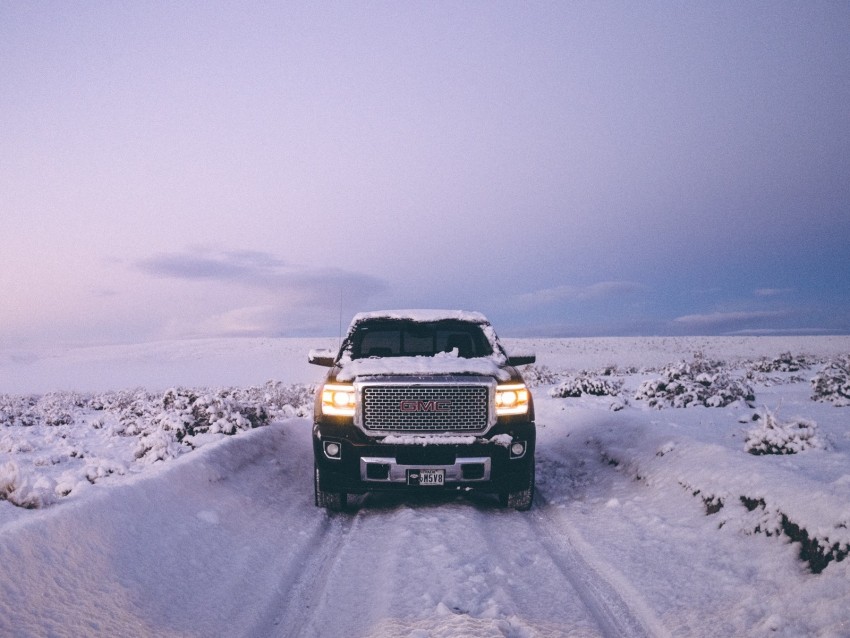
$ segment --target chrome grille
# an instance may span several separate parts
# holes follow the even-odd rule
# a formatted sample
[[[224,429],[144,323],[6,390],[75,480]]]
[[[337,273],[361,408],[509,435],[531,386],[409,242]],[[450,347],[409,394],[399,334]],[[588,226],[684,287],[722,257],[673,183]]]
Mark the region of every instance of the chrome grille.
[[[447,385],[443,386],[434,385],[416,386],[393,385],[389,386],[368,386],[363,388],[363,420],[365,429],[412,432],[431,432],[484,431],[488,425],[488,388],[484,386]]]

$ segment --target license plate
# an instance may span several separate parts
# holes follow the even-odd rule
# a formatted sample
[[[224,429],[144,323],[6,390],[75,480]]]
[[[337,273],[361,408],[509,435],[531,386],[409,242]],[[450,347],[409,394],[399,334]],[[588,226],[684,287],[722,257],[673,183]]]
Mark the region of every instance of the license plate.
[[[445,469],[409,469],[407,472],[407,481],[408,485],[427,486],[443,486],[445,482]]]

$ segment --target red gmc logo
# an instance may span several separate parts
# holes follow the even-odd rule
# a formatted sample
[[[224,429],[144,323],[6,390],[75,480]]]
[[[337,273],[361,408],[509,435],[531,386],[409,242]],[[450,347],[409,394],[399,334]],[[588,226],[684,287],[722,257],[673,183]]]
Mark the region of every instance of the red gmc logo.
[[[428,412],[447,413],[451,411],[451,400],[427,400],[429,401],[410,399],[405,399],[400,402],[400,412]]]

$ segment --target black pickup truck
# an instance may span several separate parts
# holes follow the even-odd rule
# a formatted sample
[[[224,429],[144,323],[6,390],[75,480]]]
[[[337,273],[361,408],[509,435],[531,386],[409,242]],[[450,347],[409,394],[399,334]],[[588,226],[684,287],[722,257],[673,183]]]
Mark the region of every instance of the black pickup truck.
[[[534,497],[536,432],[532,396],[516,367],[534,362],[534,355],[508,356],[486,318],[475,311],[399,310],[356,314],[338,352],[314,349],[308,356],[311,363],[331,368],[316,394],[313,433],[316,505],[331,510],[345,509],[348,494],[404,490],[475,490],[498,495],[503,506],[524,510],[530,509]]]

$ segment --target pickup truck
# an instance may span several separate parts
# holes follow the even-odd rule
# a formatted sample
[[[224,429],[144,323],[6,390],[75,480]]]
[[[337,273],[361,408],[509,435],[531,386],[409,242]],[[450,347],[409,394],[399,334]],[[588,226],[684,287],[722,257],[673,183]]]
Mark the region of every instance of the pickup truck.
[[[308,359],[311,363],[330,368],[315,396],[313,435],[315,505],[334,511],[345,509],[348,495],[371,492],[473,490],[498,495],[502,506],[526,511],[532,505],[535,483],[535,430],[533,398],[516,367],[535,362],[534,355],[509,356],[487,319],[477,312],[433,310],[400,310],[356,314],[338,350],[311,350]]]

